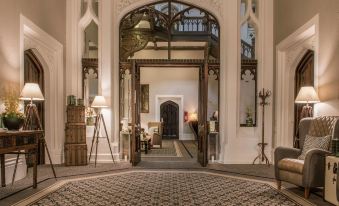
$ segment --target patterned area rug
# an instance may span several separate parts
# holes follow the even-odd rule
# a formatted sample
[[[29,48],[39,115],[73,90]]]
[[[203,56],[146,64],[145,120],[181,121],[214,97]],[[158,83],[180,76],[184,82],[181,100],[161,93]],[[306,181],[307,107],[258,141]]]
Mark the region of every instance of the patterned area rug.
[[[141,154],[142,157],[181,157],[183,156],[181,151],[178,145],[178,141],[176,140],[162,140],[162,148],[153,148],[147,152],[149,153],[147,154],[146,155],[143,151]]]
[[[57,205],[140,205],[148,206],[155,205],[232,205],[236,206],[241,205],[259,205],[270,206],[274,205],[289,206],[312,205],[308,202],[283,190],[280,192],[271,185],[272,183],[230,176],[207,172],[193,171],[162,171],[147,170],[143,171],[133,171],[69,180],[63,180],[40,192],[16,204],[17,205],[42,205],[46,206]]]

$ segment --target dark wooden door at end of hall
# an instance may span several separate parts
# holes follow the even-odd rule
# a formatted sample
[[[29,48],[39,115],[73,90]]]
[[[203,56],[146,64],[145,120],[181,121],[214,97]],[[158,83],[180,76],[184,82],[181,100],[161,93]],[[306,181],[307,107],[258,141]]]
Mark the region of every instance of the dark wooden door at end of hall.
[[[163,103],[162,103],[160,107],[160,118],[162,119],[163,123],[163,138],[168,139],[179,139],[179,105],[172,101],[168,101]]]

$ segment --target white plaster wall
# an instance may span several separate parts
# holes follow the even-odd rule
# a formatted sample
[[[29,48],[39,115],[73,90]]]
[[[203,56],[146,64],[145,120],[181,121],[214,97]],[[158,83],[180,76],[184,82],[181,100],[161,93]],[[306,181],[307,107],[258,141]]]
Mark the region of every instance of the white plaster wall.
[[[150,113],[141,113],[141,127],[147,129],[148,122],[155,121],[159,121],[161,115],[156,112],[158,106],[164,101],[171,100],[175,102],[180,106],[180,98],[176,98],[179,96],[183,96],[183,111],[192,112],[198,112],[198,99],[199,77],[199,68],[181,68],[147,67],[143,67],[140,72],[141,76],[140,78],[141,84],[149,84],[149,99],[150,103],[149,105]],[[187,123],[183,123],[183,116],[180,114],[179,119],[180,120],[179,124],[182,124],[182,131],[179,131],[180,135],[179,139],[193,139],[194,137]],[[156,104],[158,96],[169,96],[165,99],[163,98],[159,101],[159,105]]]

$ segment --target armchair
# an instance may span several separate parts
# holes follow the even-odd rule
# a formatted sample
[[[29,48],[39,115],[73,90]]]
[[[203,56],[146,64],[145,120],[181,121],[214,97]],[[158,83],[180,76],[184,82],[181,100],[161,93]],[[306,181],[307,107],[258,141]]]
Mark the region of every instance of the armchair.
[[[325,161],[325,156],[331,153],[330,150],[312,149],[307,152],[305,159],[298,159],[302,152],[304,146],[306,134],[316,137],[323,137],[329,135],[333,138],[339,138],[339,121],[337,121],[337,117],[333,117],[325,116],[327,117],[305,118],[300,121],[299,128],[299,140],[301,148],[299,149],[293,148],[279,147],[274,151],[275,167],[275,176],[277,183],[278,189],[281,189],[281,182],[285,181],[305,188],[304,194],[305,198],[308,198],[310,193],[310,188],[315,187],[324,187]]]
[[[150,136],[151,134],[151,139],[152,145],[160,145],[160,148],[162,148],[162,135],[163,131],[162,122],[149,122],[148,125],[148,132]]]

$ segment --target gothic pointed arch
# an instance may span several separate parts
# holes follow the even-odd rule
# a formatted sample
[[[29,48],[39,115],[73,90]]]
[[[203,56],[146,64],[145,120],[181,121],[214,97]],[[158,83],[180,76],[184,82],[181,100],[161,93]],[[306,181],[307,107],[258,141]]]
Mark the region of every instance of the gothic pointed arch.
[[[219,41],[220,31],[218,21],[214,15],[207,11],[199,7],[191,5],[187,3],[176,1],[167,0],[145,5],[131,11],[123,16],[120,22],[120,59],[123,60],[133,57],[134,53],[144,49],[147,46],[151,46],[155,49],[159,49],[157,44],[168,43],[167,49],[168,51],[168,59],[171,59],[171,43],[175,41],[184,41],[188,42],[193,41],[200,41],[207,42],[207,48],[212,58],[219,59]]]

